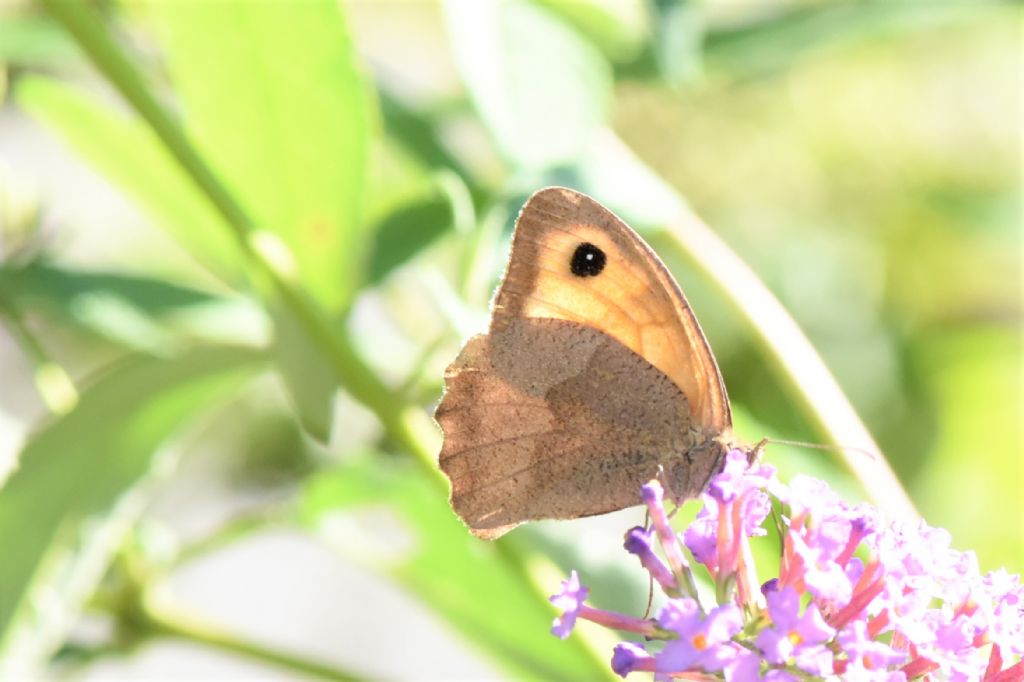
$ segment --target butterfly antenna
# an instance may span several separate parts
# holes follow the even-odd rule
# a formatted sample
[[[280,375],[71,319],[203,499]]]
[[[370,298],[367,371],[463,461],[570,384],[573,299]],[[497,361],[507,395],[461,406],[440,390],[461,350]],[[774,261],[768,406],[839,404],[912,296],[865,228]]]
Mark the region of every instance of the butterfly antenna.
[[[766,438],[761,443],[769,443],[820,450],[839,452],[856,452],[876,461],[880,458],[880,453],[863,448],[854,446],[836,445],[805,442],[771,438]]]

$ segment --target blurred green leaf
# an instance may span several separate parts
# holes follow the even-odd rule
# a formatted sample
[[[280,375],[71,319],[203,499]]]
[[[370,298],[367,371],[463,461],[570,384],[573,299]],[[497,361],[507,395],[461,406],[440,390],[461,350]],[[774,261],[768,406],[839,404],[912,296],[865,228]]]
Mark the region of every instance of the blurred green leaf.
[[[562,22],[541,7],[528,2],[501,2],[497,0],[449,0],[444,3],[446,21],[457,65],[471,98],[501,151],[514,165],[529,169],[538,169],[574,160],[589,143],[595,131],[604,120],[609,103],[612,83],[610,65],[597,50]]]
[[[332,0],[308,0],[301,3],[247,2],[174,3],[157,1],[142,3],[163,38],[167,67],[183,108],[186,126],[223,181],[255,219],[258,226],[278,234],[292,251],[303,283],[313,296],[333,310],[345,307],[361,281],[367,246],[360,219],[366,172],[370,102],[340,5]]]
[[[806,4],[795,3],[793,8],[768,13],[762,18],[709,31],[704,39],[704,55],[709,68],[738,77],[763,76],[787,67],[811,55],[838,49],[864,39],[901,31],[920,31],[927,27],[961,20],[984,13],[1011,8],[1013,4],[992,0],[981,0],[977,2],[917,2],[912,0],[889,2],[858,2]]]
[[[70,626],[68,620],[99,579],[118,542],[96,530],[103,518],[121,504],[131,488],[151,470],[157,450],[192,416],[228,394],[261,367],[262,354],[242,347],[200,347],[169,360],[135,356],[117,365],[83,393],[75,411],[45,426],[30,439],[20,456],[20,465],[7,482],[0,496],[0,535],[4,540],[4,559],[0,564],[0,671],[46,656],[60,642],[60,631]],[[90,561],[76,565],[74,554],[90,554]],[[106,545],[87,547],[89,537]],[[78,570],[88,575],[73,575]]]
[[[98,271],[94,272],[69,269],[57,264],[36,260],[23,265],[0,264],[0,289],[24,308],[48,314],[64,324],[78,325],[126,347],[156,353],[172,351],[191,337],[228,343],[262,343],[266,337],[265,322],[261,311],[244,299],[222,297],[209,292],[150,277]]]
[[[399,142],[408,152],[428,168],[447,168],[453,170],[469,182],[470,175],[455,156],[450,153],[441,142],[434,125],[427,115],[402,102],[400,98],[382,86],[378,91],[382,118],[389,135]]]
[[[125,190],[172,234],[182,240],[196,258],[223,276],[237,273],[240,268],[238,249],[216,212],[198,192],[147,126],[139,120],[116,111],[90,94],[52,79],[37,77],[25,77],[16,82],[15,98],[23,109],[59,134],[69,145],[101,172]]]
[[[683,84],[701,72],[704,24],[704,9],[700,0],[654,0],[652,3],[655,16],[652,22],[655,29],[653,50],[656,62],[664,80],[673,85]]]
[[[401,206],[378,223],[375,229],[375,242],[370,260],[369,279],[370,283],[379,283],[393,270],[410,259],[452,227],[453,218],[450,203],[443,198],[439,197]]]
[[[58,67],[79,58],[79,54],[66,34],[45,16],[33,14],[27,11],[23,13],[14,10],[14,16],[0,15],[0,64],[6,63],[16,67]]]
[[[298,417],[304,429],[314,438],[322,443],[328,442],[332,423],[334,394],[339,388],[337,374],[320,347],[316,345],[285,305],[272,302],[271,307],[274,324],[273,355]]]
[[[411,471],[388,465],[378,457],[356,457],[341,469],[311,479],[304,493],[300,513],[303,520],[337,542],[339,550],[351,553],[353,559],[388,573],[446,618],[460,633],[503,664],[516,679],[609,679],[611,670],[591,656],[578,637],[563,642],[549,634],[554,611],[527,588],[522,575],[502,558],[503,542],[485,543],[471,536],[429,481]],[[354,515],[368,522],[344,523]],[[372,519],[384,529],[374,532]],[[398,519],[388,519],[389,512],[397,512]],[[359,532],[359,537],[347,536],[347,532]]]
[[[157,316],[192,306],[211,303],[219,298],[208,292],[149,277],[109,272],[93,272],[68,269],[57,264],[37,260],[24,265],[0,264],[0,286],[8,296],[22,300],[32,306],[44,308],[66,307],[68,301],[82,295],[101,295],[115,297]]]

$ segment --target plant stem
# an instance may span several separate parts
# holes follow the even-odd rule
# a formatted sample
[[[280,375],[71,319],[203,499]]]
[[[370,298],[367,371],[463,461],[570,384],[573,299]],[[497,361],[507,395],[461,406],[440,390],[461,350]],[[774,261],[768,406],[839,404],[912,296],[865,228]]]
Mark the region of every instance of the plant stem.
[[[265,510],[261,508],[255,512],[242,514],[231,519],[216,528],[211,532],[188,544],[183,546],[174,558],[173,566],[178,567],[182,566],[253,533],[266,529],[273,524],[282,522],[289,517],[280,509]]]
[[[323,679],[356,682],[366,679],[355,674],[326,664],[320,663],[232,635],[211,625],[180,613],[159,612],[148,606],[141,614],[139,625],[145,634],[161,637],[168,637],[200,644],[289,670],[299,674]]]

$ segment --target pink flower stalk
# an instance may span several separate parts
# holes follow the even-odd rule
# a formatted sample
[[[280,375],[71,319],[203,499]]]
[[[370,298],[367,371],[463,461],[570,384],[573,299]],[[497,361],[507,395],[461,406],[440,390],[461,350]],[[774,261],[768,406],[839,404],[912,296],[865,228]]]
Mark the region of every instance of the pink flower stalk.
[[[555,620],[552,627],[552,633],[562,639],[566,639],[574,628],[577,618],[582,618],[616,630],[633,632],[648,637],[656,637],[659,631],[656,623],[650,620],[593,608],[583,603],[590,590],[581,585],[576,571],[572,571],[568,579],[562,582],[561,591],[548,599],[559,609],[560,614]]]
[[[666,602],[652,620],[592,608],[585,603],[588,593],[574,570],[552,602],[561,610],[552,631],[565,639],[579,618],[644,637],[646,643],[624,642],[614,647],[612,671],[623,677],[635,672],[654,673],[656,679],[771,681],[831,679],[897,682],[938,679],[991,682],[1024,682],[1024,590],[1019,577],[1002,570],[981,575],[974,553],[952,550],[948,532],[922,524],[885,523],[876,510],[866,505],[850,507],[823,482],[799,475],[787,486],[778,481],[773,467],[749,463],[743,451],[729,452],[722,472],[713,478],[702,498],[703,506],[694,522],[679,535],[670,527],[661,485],[655,480],[642,487],[642,497],[650,513],[652,528],[631,528],[624,543],[665,594]],[[751,538],[767,535],[764,524],[774,506],[782,523],[779,574],[762,584],[752,559]],[[694,569],[699,565],[714,585],[717,605],[706,605],[698,595]],[[665,558],[657,555],[654,538]]]

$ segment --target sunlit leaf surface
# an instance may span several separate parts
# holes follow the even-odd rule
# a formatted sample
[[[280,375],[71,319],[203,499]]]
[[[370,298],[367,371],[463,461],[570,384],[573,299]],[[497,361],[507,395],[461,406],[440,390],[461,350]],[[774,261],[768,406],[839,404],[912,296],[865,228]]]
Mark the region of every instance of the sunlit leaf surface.
[[[370,106],[365,85],[339,4],[330,0],[312,0],[299,3],[249,2],[143,3],[146,15],[152,19],[165,51],[164,58],[178,96],[186,126],[220,177],[255,218],[258,228],[276,233],[290,249],[309,292],[332,310],[348,304],[364,271],[367,243],[360,220],[365,182]]]

